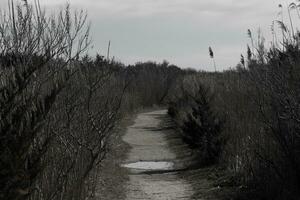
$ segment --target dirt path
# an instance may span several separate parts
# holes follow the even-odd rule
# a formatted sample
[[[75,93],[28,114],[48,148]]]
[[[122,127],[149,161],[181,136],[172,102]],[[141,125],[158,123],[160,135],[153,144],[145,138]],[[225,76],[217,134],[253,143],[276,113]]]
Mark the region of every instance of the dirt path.
[[[180,135],[172,128],[172,124],[165,110],[157,110],[126,117],[118,126],[111,140],[111,147],[106,159],[101,164],[99,178],[96,190],[95,199],[100,200],[133,200],[137,199],[144,200],[170,200],[183,199],[187,200],[191,199],[196,200],[232,200],[235,195],[237,188],[228,181],[225,174],[223,175],[214,167],[200,168],[194,163],[198,160],[188,147],[183,143]]]
[[[176,171],[184,168],[186,163],[185,160],[191,153],[186,146],[179,141],[176,137],[173,137],[173,130],[164,127],[163,120],[166,116],[166,110],[160,110],[151,112],[139,114],[135,120],[133,125],[129,126],[126,133],[123,138],[124,141],[129,144],[131,148],[123,164],[123,167],[129,168],[129,179],[127,182],[126,191],[126,199],[129,200],[139,199],[148,200],[166,200],[187,199],[191,199],[194,193],[191,184],[179,176]],[[170,142],[176,145],[176,151],[172,148],[170,148]]]

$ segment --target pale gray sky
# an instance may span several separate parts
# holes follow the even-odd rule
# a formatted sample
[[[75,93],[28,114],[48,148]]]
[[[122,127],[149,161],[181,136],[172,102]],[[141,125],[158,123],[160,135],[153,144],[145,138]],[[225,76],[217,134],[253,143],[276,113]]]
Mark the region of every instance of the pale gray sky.
[[[127,64],[132,64],[139,61],[146,61],[150,60],[159,62],[165,59],[171,63],[184,68],[188,67],[206,70],[213,70],[212,63],[208,53],[208,48],[210,45],[214,49],[218,69],[224,69],[235,66],[239,62],[240,54],[245,52],[246,46],[249,41],[247,37],[247,29],[249,28],[255,33],[260,26],[266,39],[270,39],[270,26],[273,20],[275,20],[279,11],[278,5],[283,0],[69,0],[72,7],[87,10],[92,26],[91,34],[93,41],[93,47],[90,51],[91,55],[98,51],[101,54],[106,54],[107,44],[110,39],[112,43],[111,50],[111,55],[117,59]],[[64,0],[40,0],[42,6],[58,8],[67,2]],[[7,0],[0,0],[0,6],[6,5]],[[291,1],[286,0],[284,5]]]

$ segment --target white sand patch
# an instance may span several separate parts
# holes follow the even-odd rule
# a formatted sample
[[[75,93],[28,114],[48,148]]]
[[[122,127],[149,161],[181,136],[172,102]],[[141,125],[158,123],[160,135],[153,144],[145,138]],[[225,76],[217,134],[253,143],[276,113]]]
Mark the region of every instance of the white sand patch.
[[[174,163],[172,162],[154,162],[150,161],[152,162],[137,162],[128,164],[124,164],[121,166],[128,168],[134,169],[151,170],[169,170],[173,169],[174,165]]]

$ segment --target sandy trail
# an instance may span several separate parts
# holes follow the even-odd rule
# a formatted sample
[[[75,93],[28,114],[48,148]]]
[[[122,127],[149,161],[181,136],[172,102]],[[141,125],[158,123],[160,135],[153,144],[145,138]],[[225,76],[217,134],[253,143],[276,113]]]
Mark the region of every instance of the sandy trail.
[[[126,199],[129,200],[139,199],[148,200],[165,200],[190,199],[194,193],[191,185],[186,181],[178,176],[176,172],[169,172],[170,169],[174,170],[184,167],[184,160],[189,154],[188,150],[185,145],[179,142],[175,142],[178,147],[175,154],[174,149],[169,146],[172,139],[172,130],[164,129],[162,126],[162,122],[166,115],[166,110],[160,110],[151,112],[139,114],[135,120],[134,124],[128,127],[126,133],[122,139],[131,146],[131,148],[126,159],[123,164],[130,168],[129,180],[126,187],[127,187]],[[177,140],[176,138],[172,140]]]

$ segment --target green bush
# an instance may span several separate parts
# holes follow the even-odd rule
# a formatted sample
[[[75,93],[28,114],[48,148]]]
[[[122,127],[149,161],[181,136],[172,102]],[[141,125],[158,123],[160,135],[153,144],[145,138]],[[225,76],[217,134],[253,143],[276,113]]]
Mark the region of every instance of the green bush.
[[[222,127],[223,123],[220,119],[215,113],[212,107],[213,100],[213,96],[210,94],[209,90],[200,84],[197,89],[194,95],[188,94],[187,91],[183,91],[184,94],[181,100],[178,100],[177,103],[173,102],[169,104],[168,113],[174,120],[176,122],[182,133],[183,139],[193,149],[197,151],[200,156],[202,165],[208,165],[213,164],[217,162],[221,153],[224,142],[221,135]]]

